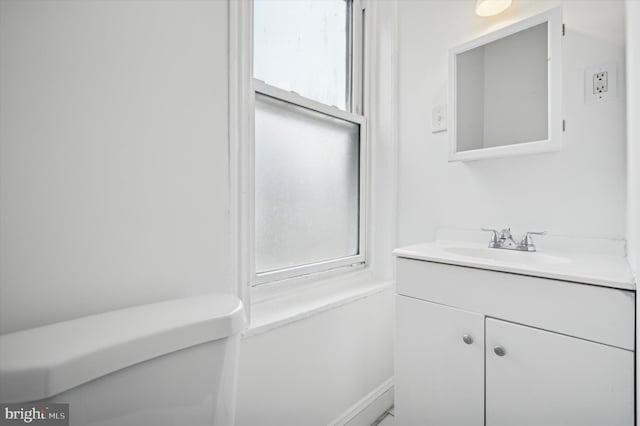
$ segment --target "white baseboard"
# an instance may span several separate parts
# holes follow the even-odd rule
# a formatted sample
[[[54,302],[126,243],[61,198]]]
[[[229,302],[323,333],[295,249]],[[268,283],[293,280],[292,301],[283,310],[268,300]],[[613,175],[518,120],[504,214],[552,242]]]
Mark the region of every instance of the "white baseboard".
[[[393,378],[388,379],[343,413],[336,419],[328,424],[330,426],[370,426],[387,410],[393,405],[394,397]]]

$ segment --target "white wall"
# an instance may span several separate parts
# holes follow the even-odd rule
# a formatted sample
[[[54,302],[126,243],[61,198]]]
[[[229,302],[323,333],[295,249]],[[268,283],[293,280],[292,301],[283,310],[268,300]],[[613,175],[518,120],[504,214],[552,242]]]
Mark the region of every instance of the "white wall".
[[[617,63],[620,77],[624,74],[624,36],[623,3],[619,1],[596,2],[592,1],[515,1],[506,12],[491,18],[480,18],[474,13],[475,0],[449,1],[445,0],[417,1],[398,1],[399,24],[400,128],[399,191],[399,243],[405,244],[432,239],[438,227],[477,229],[482,226],[511,226],[516,233],[532,230],[546,230],[555,234],[625,238],[625,105],[623,96],[599,104],[585,104],[583,92],[584,68],[613,61]],[[559,152],[465,163],[447,163],[448,132],[432,134],[429,119],[432,107],[446,102],[448,74],[448,49],[495,29],[562,4],[567,33],[563,43],[563,80],[564,114],[567,124],[563,149]],[[623,93],[624,85],[619,83],[619,93]]]
[[[0,332],[4,333],[126,306],[204,292],[233,291],[228,275],[227,187],[228,183],[227,74],[227,3],[223,1],[191,1],[169,2],[147,1],[34,1],[4,0],[0,2],[0,286]]]
[[[640,2],[636,0],[626,0],[627,57],[627,73],[628,77],[627,84],[627,151],[628,155],[627,164],[628,169],[627,218],[627,231],[628,253],[630,264],[636,275],[636,279],[640,281]]]
[[[241,345],[240,374],[236,426],[324,426],[337,418],[378,386],[393,376],[392,341],[394,320],[392,291],[386,291],[268,332],[244,339]]]
[[[398,116],[397,93],[398,89],[397,72],[398,55],[397,38],[397,2],[393,0],[374,0],[376,5],[374,24],[370,26],[371,33],[375,35],[374,53],[370,53],[372,62],[371,68],[376,70],[375,77],[368,75],[364,78],[369,84],[370,96],[375,95],[370,101],[369,110],[369,141],[371,156],[371,171],[370,176],[372,188],[369,216],[371,236],[369,244],[369,259],[377,279],[381,280],[392,281],[394,276],[394,267],[391,252],[397,245],[396,213],[397,193],[397,150]],[[369,15],[373,11],[369,7]]]
[[[628,169],[627,180],[627,246],[629,263],[635,274],[636,283],[640,283],[640,120],[640,2],[636,0],[626,0],[626,44],[627,88],[627,165]],[[640,419],[640,394],[636,389],[636,417]],[[640,332],[640,316],[636,309],[636,333]],[[640,380],[640,370],[636,359],[636,387]],[[638,303],[638,296],[636,292],[636,307]],[[636,334],[636,343],[639,338]]]

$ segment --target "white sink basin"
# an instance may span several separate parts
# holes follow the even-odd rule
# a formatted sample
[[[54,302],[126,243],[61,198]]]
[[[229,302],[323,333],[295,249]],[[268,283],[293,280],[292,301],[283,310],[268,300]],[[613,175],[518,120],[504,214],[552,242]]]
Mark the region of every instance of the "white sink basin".
[[[517,263],[523,265],[547,265],[568,263],[571,261],[567,258],[535,252],[528,252],[511,250],[473,247],[447,247],[443,250],[455,255],[485,260],[490,260],[498,262],[504,262]]]

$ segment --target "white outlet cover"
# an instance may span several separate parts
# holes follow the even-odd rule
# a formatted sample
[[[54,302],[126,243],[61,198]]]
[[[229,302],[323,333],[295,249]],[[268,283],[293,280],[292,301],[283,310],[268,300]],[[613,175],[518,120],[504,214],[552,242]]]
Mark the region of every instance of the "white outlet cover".
[[[590,67],[585,70],[584,83],[584,87],[585,103],[592,103],[605,101],[617,97],[617,67],[615,63],[606,64]],[[594,76],[602,72],[607,72],[607,91],[598,93],[594,93]]]
[[[447,129],[446,105],[437,105],[432,110],[432,133],[436,133],[446,131]]]

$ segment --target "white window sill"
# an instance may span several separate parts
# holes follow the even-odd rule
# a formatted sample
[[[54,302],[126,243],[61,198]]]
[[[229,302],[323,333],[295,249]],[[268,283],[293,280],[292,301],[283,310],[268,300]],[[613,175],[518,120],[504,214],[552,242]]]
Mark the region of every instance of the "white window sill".
[[[251,304],[251,323],[249,327],[243,334],[243,339],[264,333],[287,324],[292,323],[355,301],[366,298],[392,288],[393,284],[389,281],[373,280],[369,272],[365,270],[320,281],[311,286],[303,286],[299,289],[290,289],[285,293],[279,296],[258,301]]]

